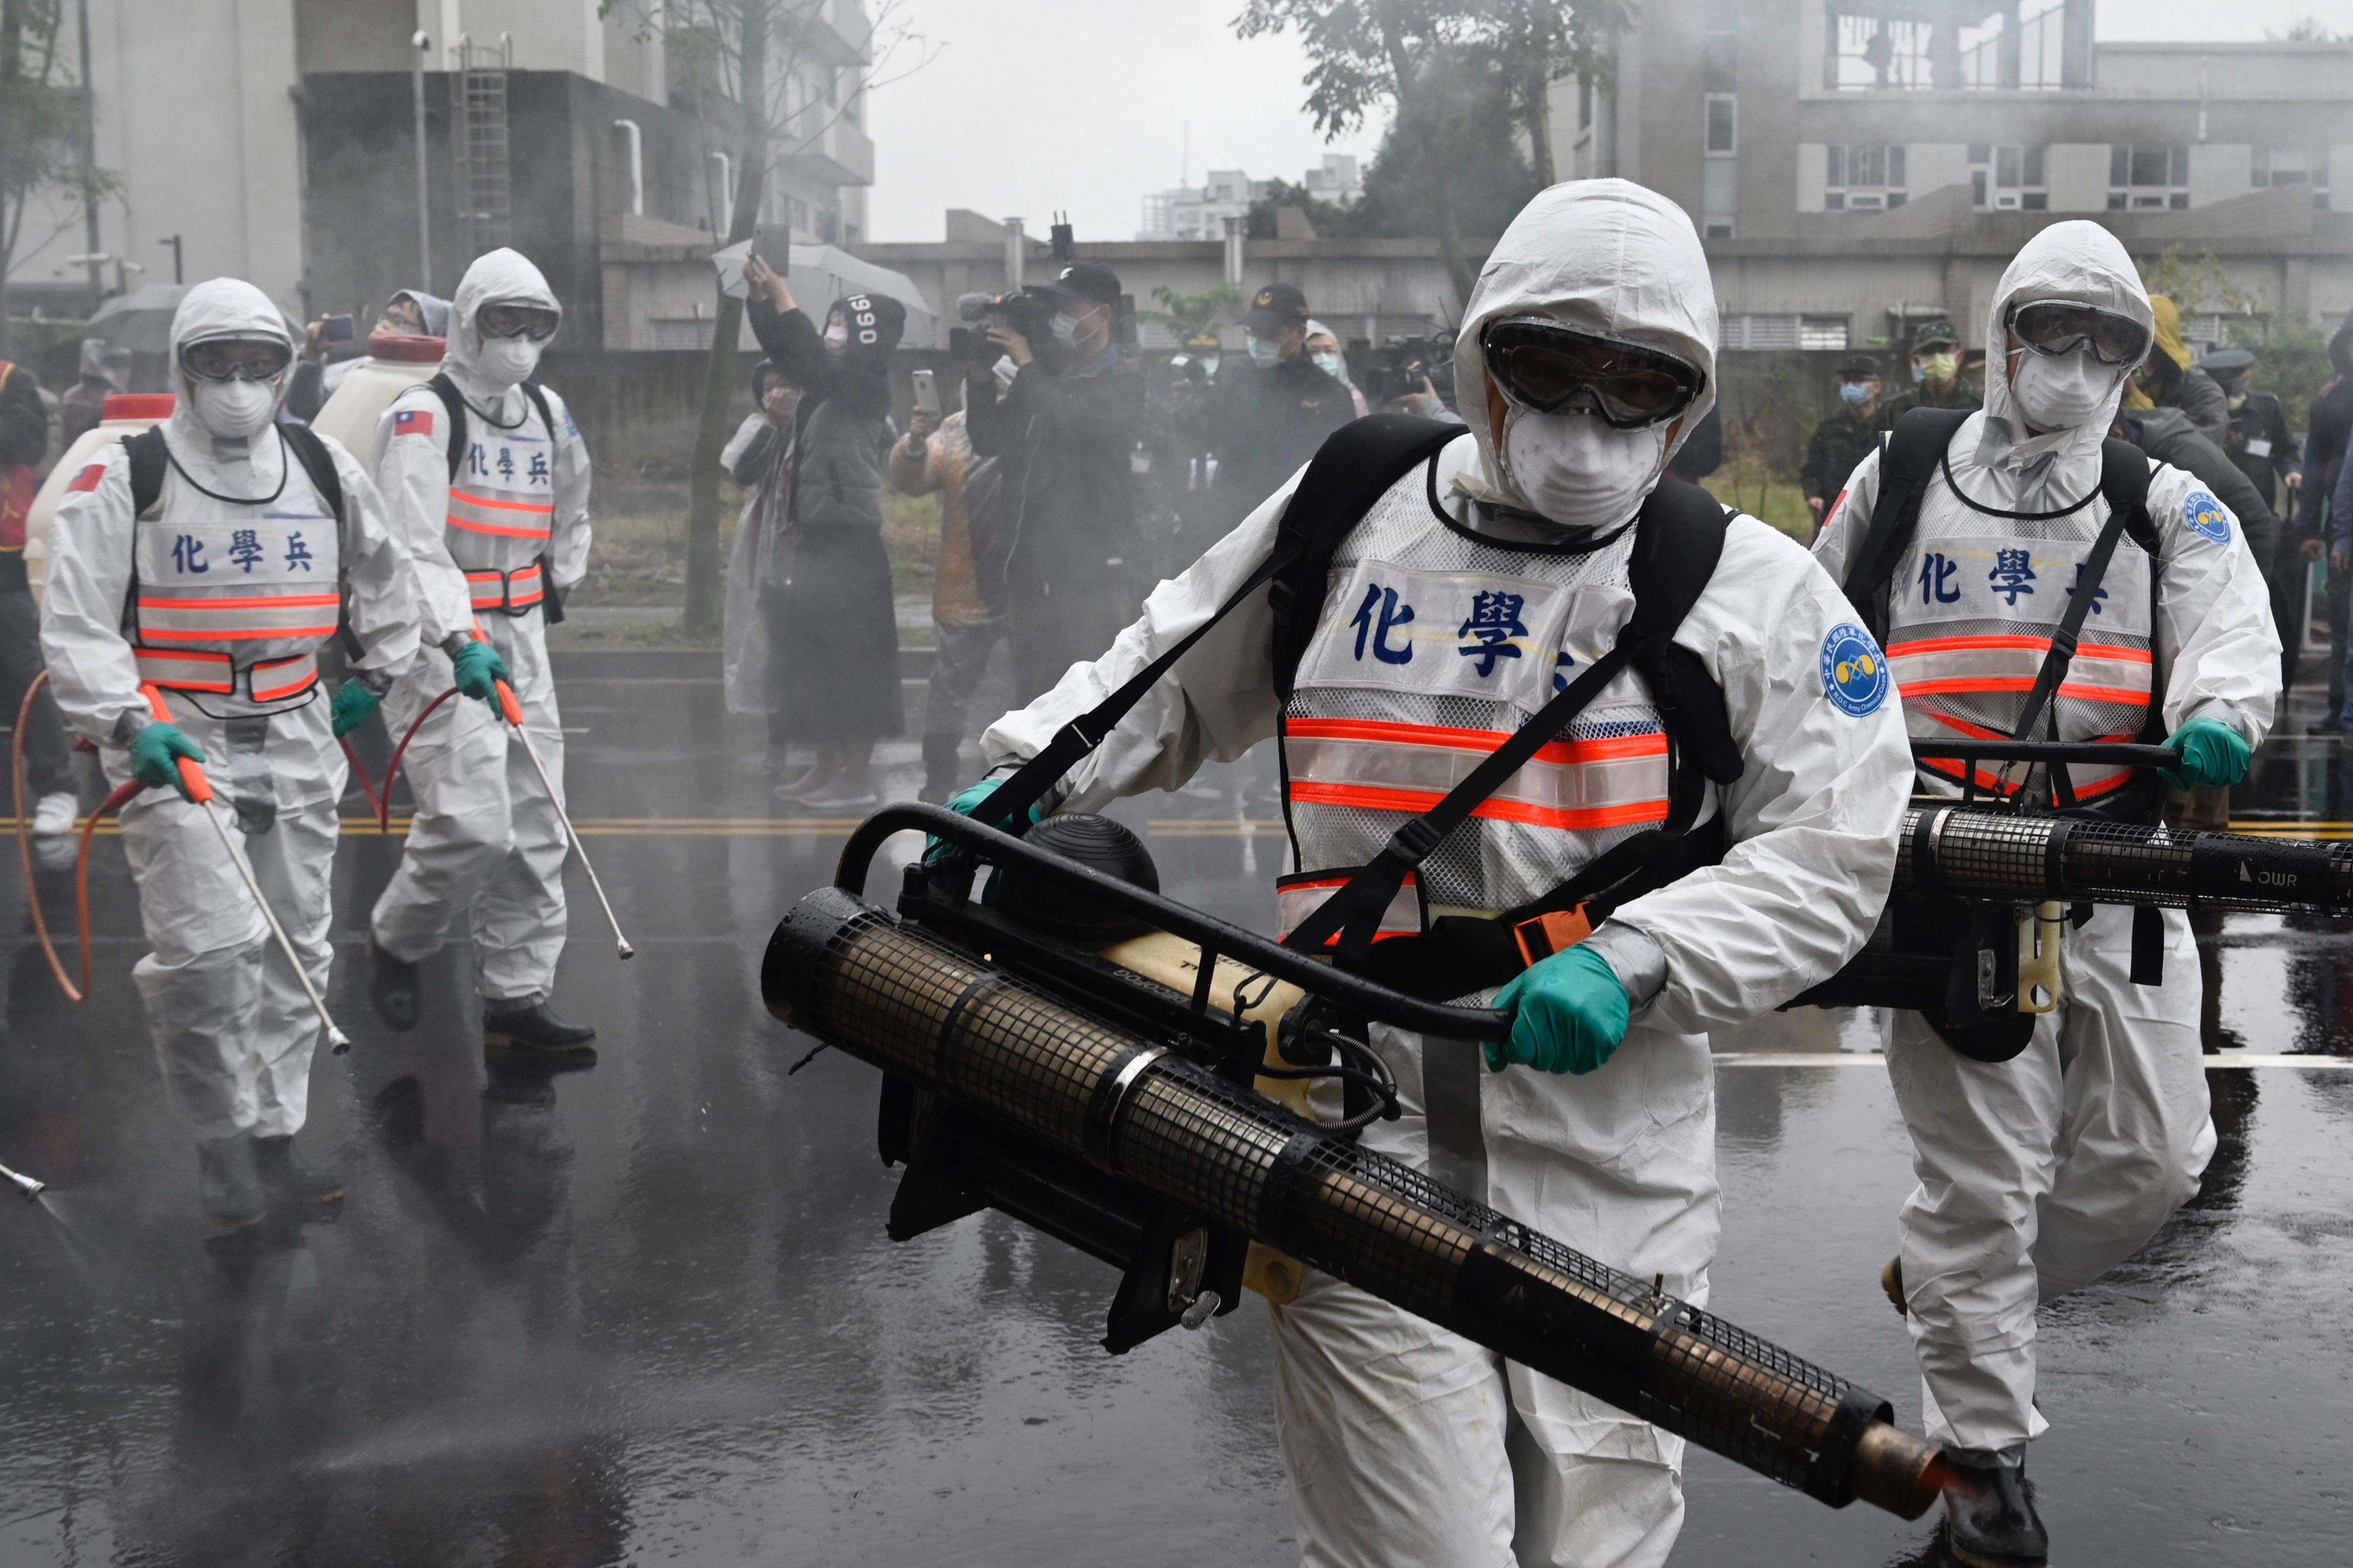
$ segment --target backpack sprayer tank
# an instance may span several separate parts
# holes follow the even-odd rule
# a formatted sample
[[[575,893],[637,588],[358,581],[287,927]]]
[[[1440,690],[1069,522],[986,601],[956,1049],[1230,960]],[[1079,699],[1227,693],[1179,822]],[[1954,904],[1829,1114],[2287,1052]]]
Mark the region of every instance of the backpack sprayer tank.
[[[1356,1143],[1349,1129],[1392,1110],[1394,1087],[1361,1037],[1372,1020],[1423,1033],[1433,1049],[1464,1049],[1509,1027],[1505,1014],[1441,1006],[1398,994],[1159,897],[1140,842],[1103,819],[1060,817],[1018,840],[934,806],[901,805],[876,814],[851,837],[834,887],[806,896],[772,937],[762,987],[772,1014],[885,1071],[880,1152],[905,1166],[889,1229],[900,1240],[988,1205],[1001,1209],[1123,1268],[1104,1344],[1113,1352],[1233,1307],[1245,1279],[1274,1294],[1300,1264],[1320,1269],[1835,1507],[1857,1498],[1912,1519],[1938,1495],[1940,1451],[1894,1426],[1887,1401]],[[892,833],[912,827],[944,840],[949,852],[910,867],[896,914],[859,898],[872,854]],[[1356,1110],[1341,1127],[1318,1126],[1252,1087],[1269,1072],[1341,1079]],[[969,899],[979,856],[999,868],[995,907]]]

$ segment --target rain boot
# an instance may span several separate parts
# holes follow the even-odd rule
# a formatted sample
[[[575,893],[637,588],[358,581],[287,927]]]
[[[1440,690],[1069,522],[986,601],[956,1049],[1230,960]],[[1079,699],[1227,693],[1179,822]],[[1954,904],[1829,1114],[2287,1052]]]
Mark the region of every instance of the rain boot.
[[[1882,1271],[1880,1281],[1883,1291],[1900,1316],[1908,1316],[1908,1307],[1904,1286],[1900,1256],[1891,1259]]]
[[[593,1057],[587,1043],[596,1037],[593,1027],[567,1023],[554,1014],[543,998],[524,1005],[491,1003],[485,1005],[484,1028],[485,1045],[523,1051],[575,1055],[586,1053]]]
[[[259,1224],[266,1215],[266,1198],[256,1170],[252,1141],[242,1133],[222,1138],[198,1141],[200,1198],[207,1216],[221,1226],[237,1229]]]
[[[398,1033],[412,1030],[417,1021],[419,1006],[418,964],[400,960],[379,948],[371,935],[368,947],[371,962],[369,991],[372,1005],[384,1024]]]
[[[2048,1568],[2048,1535],[2034,1506],[2032,1488],[2023,1475],[2022,1456],[2014,1461],[1999,1453],[1947,1447],[1943,1496],[1947,1549],[1955,1560],[1968,1568]]]
[[[262,1186],[270,1196],[294,1204],[323,1204],[342,1200],[345,1189],[340,1175],[311,1167],[293,1146],[292,1135],[256,1136],[252,1140],[253,1162]]]

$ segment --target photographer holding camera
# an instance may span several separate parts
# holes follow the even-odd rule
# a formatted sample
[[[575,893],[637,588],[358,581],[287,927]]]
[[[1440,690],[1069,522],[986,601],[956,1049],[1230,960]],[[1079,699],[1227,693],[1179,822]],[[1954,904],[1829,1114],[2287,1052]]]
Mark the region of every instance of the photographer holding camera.
[[[966,431],[975,453],[1000,460],[1000,500],[987,541],[975,541],[983,593],[1008,615],[1018,700],[1025,703],[1055,686],[1070,665],[1105,647],[1138,608],[1138,542],[1130,459],[1145,415],[1146,389],[1141,372],[1120,357],[1113,343],[1121,295],[1117,276],[1101,262],[1073,261],[1051,283],[995,301],[987,335],[1016,369],[1003,394],[988,364],[970,364],[966,390]]]

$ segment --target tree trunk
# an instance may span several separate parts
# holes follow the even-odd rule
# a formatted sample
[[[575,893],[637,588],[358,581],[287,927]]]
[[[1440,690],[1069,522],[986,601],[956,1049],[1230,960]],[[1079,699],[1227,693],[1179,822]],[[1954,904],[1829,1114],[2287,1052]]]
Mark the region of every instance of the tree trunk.
[[[720,629],[723,602],[719,539],[721,514],[721,456],[730,433],[734,396],[743,389],[738,343],[744,304],[715,285],[714,329],[691,459],[687,536],[684,629],[699,637],[715,634]],[[738,53],[739,124],[736,189],[725,244],[751,238],[756,226],[765,181],[768,143],[766,82],[770,22],[768,0],[748,0],[742,7]]]
[[[1440,132],[1430,114],[1392,9],[1385,5],[1379,14],[1383,46],[1391,64],[1398,114],[1413,132],[1424,165],[1442,260],[1456,293],[1458,310],[1466,308],[1475,279],[1462,253],[1441,153]]]
[[[1540,190],[1558,182],[1550,130],[1549,89],[1551,84],[1545,67],[1532,64],[1522,79],[1525,126],[1530,141],[1532,168]]]

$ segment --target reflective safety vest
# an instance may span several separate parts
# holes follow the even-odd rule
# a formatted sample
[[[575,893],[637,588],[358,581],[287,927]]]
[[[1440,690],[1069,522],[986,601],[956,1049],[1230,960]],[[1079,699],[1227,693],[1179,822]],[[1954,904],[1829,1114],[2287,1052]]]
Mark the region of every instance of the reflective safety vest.
[[[1346,878],[1328,874],[1369,863],[1408,818],[1431,809],[1581,669],[1611,649],[1634,605],[1629,573],[1634,530],[1583,553],[1508,549],[1468,537],[1434,512],[1419,472],[1392,488],[1335,550],[1320,623],[1307,644],[1282,722],[1285,803],[1300,871],[1278,889],[1282,933],[1288,935]],[[1671,744],[1651,692],[1630,669],[1533,755],[1420,865],[1388,909],[1377,939],[1420,932],[1429,920],[1450,914],[1490,915],[1540,899],[1614,844],[1670,816]]]
[[[341,602],[340,527],[330,500],[321,497],[290,440],[285,486],[275,500],[246,507],[207,497],[183,478],[165,485],[161,507],[144,506],[134,531],[130,638],[141,678],[165,689],[227,699],[205,710],[218,716],[281,710],[306,701],[320,678],[315,652],[339,629]]]
[[[465,576],[473,612],[519,615],[547,601],[545,573],[555,519],[555,447],[553,411],[535,384],[523,384],[523,416],[514,428],[501,428],[470,407],[445,374],[426,384],[448,422],[449,485],[445,539],[452,558]]]
[[[1892,571],[1883,588],[1864,592],[1885,605],[1884,646],[1912,737],[1926,741],[2011,739],[2105,526],[2122,505],[2126,518],[2083,620],[2073,655],[2030,739],[2123,743],[2141,737],[2162,695],[2153,643],[2155,561],[2140,500],[2121,492],[2137,478],[2145,495],[2147,458],[2130,447],[2109,455],[2103,487],[2061,515],[2008,518],[1977,509],[1933,470],[1909,484],[1897,465],[1919,460],[1892,443],[1882,484],[1882,506],[1908,506],[1913,520],[1902,540],[1887,536]],[[2097,806],[2136,779],[2132,767],[2075,763],[2065,771],[2076,801]],[[1973,766],[1978,786],[2005,793],[2022,787],[2026,769],[1980,762]],[[1960,783],[1965,763],[1926,758],[1918,765],[1933,779]],[[1882,537],[1876,516],[1864,552]]]

